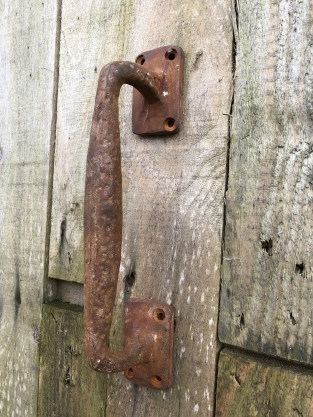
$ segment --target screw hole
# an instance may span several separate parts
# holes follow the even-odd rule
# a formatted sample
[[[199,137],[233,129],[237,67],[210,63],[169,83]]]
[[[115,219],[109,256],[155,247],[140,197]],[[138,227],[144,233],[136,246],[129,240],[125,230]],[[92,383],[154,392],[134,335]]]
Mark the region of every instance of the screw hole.
[[[157,388],[161,388],[163,383],[162,378],[156,375],[155,375],[151,377],[151,382],[153,386]]]
[[[162,314],[161,312],[157,314],[157,316],[160,321],[164,320],[165,316],[163,312]]]
[[[165,314],[164,310],[160,309],[156,309],[154,312],[153,316],[154,316],[155,321],[160,322],[164,320],[165,318]]]
[[[165,54],[165,58],[169,60],[174,60],[176,58],[177,52],[175,49],[171,48],[172,49],[167,50]]]
[[[145,59],[144,55],[139,55],[136,60],[136,63],[140,65],[143,65],[145,63]]]
[[[173,118],[167,118],[164,122],[164,128],[169,131],[173,131],[176,127],[176,120]]]
[[[129,378],[133,378],[134,374],[134,372],[132,368],[129,368],[129,369],[125,371],[126,376]]]

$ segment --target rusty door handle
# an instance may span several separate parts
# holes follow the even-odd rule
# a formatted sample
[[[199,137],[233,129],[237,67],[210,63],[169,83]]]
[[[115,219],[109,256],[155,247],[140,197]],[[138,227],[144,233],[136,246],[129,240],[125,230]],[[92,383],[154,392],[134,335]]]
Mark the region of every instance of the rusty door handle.
[[[121,256],[122,230],[122,183],[118,104],[119,91],[123,84],[130,84],[141,93],[144,107],[159,108],[159,117],[151,116],[148,129],[160,132],[153,125],[156,119],[163,117],[161,129],[172,133],[172,121],[167,126],[168,120],[174,119],[176,129],[178,116],[164,118],[164,111],[162,88],[164,81],[164,74],[151,71],[145,66],[129,62],[119,62],[108,63],[101,71],[96,95],[87,160],[85,192],[84,225],[84,272],[85,278],[84,295],[85,351],[90,366],[97,371],[107,373],[124,371],[127,378],[138,384],[154,388],[165,389],[171,384],[172,374],[173,325],[174,316],[173,308],[169,305],[148,300],[128,299],[125,310],[124,349],[117,352],[110,350],[108,343],[116,292]],[[176,54],[181,53],[180,48],[175,47]]]

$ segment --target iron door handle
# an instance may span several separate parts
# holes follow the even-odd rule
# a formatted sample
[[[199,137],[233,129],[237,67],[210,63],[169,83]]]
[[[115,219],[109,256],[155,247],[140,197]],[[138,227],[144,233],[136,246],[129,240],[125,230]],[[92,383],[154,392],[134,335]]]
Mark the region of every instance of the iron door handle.
[[[122,183],[118,104],[119,91],[123,84],[129,84],[136,88],[144,98],[145,106],[162,107],[162,90],[161,85],[164,80],[163,74],[154,72],[141,65],[129,62],[118,61],[106,65],[101,71],[96,95],[87,160],[86,173],[84,219],[84,274],[85,278],[84,297],[85,350],[88,362],[94,370],[107,373],[124,371],[127,378],[138,384],[153,388],[164,389],[171,385],[172,375],[173,327],[174,315],[173,308],[169,305],[148,300],[129,299],[125,307],[124,349],[117,352],[110,350],[108,343],[116,292],[121,256],[122,230]],[[159,354],[167,356],[160,359]],[[169,134],[173,130],[169,125]]]

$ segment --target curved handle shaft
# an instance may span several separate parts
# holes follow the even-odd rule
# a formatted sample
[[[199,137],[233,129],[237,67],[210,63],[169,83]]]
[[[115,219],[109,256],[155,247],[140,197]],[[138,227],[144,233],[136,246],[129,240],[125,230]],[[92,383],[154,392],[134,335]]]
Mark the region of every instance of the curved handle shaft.
[[[125,370],[143,361],[148,360],[147,339],[130,341],[121,352],[112,352],[107,345],[116,293],[121,254],[122,230],[122,183],[118,104],[119,91],[123,84],[129,84],[138,89],[145,99],[151,103],[160,101],[158,92],[161,84],[160,76],[146,69],[142,66],[129,62],[113,62],[104,67],[101,72],[96,96],[87,161],[85,193],[84,223],[85,283],[84,295],[85,299],[85,347],[88,363],[97,371],[109,373]]]

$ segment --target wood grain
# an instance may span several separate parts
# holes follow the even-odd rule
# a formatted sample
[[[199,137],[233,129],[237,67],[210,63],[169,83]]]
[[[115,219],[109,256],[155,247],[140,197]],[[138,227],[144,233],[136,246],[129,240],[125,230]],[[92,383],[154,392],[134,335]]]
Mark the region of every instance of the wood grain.
[[[84,331],[83,318],[83,307],[59,302],[53,302],[43,306],[43,323],[41,335],[40,346],[39,404],[38,417],[54,416],[59,417],[105,417],[105,375],[94,372],[87,363],[84,352],[83,335]]]
[[[56,31],[57,23],[57,2],[48,0],[43,2],[13,0],[0,2],[0,175],[1,187],[0,210],[0,352],[0,414],[4,416],[35,416],[37,411],[38,355],[38,344],[40,336],[41,307],[45,257],[45,243],[47,208],[49,157],[53,102]]]
[[[313,61],[312,37],[313,5],[309,0],[292,1],[258,2],[240,1],[238,13],[238,29],[236,49],[236,67],[235,90],[231,135],[229,180],[228,185],[225,242],[219,335],[222,342],[262,352],[309,363],[313,361],[312,305],[313,287],[312,281],[313,209],[312,167],[313,161],[312,135],[313,131],[312,95],[313,91],[312,65]]]
[[[117,23],[120,10],[113,5],[111,10],[101,1],[80,1],[64,0],[62,4],[62,16],[60,52],[57,124],[52,213],[49,264],[49,276],[70,281],[83,282],[83,212],[85,169],[87,151],[96,87],[101,66],[104,61],[104,55],[107,51],[104,47],[105,37],[109,36],[109,30],[112,14],[117,18],[112,22]],[[118,27],[116,34],[111,35],[115,40],[118,36]],[[117,60],[118,56],[115,50],[112,55]]]
[[[252,417],[256,416],[281,417],[313,417],[313,411],[312,399],[313,393],[313,370],[288,365],[250,356],[226,349],[221,352],[218,367],[218,377],[216,402],[216,417]]]
[[[114,60],[134,60],[141,52],[164,45],[177,44],[183,48],[186,62],[183,96],[183,125],[180,133],[170,138],[141,138],[131,134],[131,88],[123,87],[120,100],[120,122],[122,149],[123,195],[124,214],[122,259],[111,346],[114,350],[121,346],[124,301],[130,296],[165,301],[174,306],[176,313],[174,384],[167,392],[157,392],[132,385],[120,374],[109,377],[106,413],[110,416],[211,416],[213,411],[217,341],[216,336],[222,230],[223,226],[223,202],[227,153],[228,117],[222,113],[229,113],[232,93],[232,32],[229,0],[215,1],[138,1],[81,1],[63,0],[57,135],[53,199],[50,262],[50,277],[79,282],[83,281],[83,207],[85,167],[90,125],[99,70],[105,64]],[[133,286],[125,285],[125,277],[136,272],[136,280]]]

